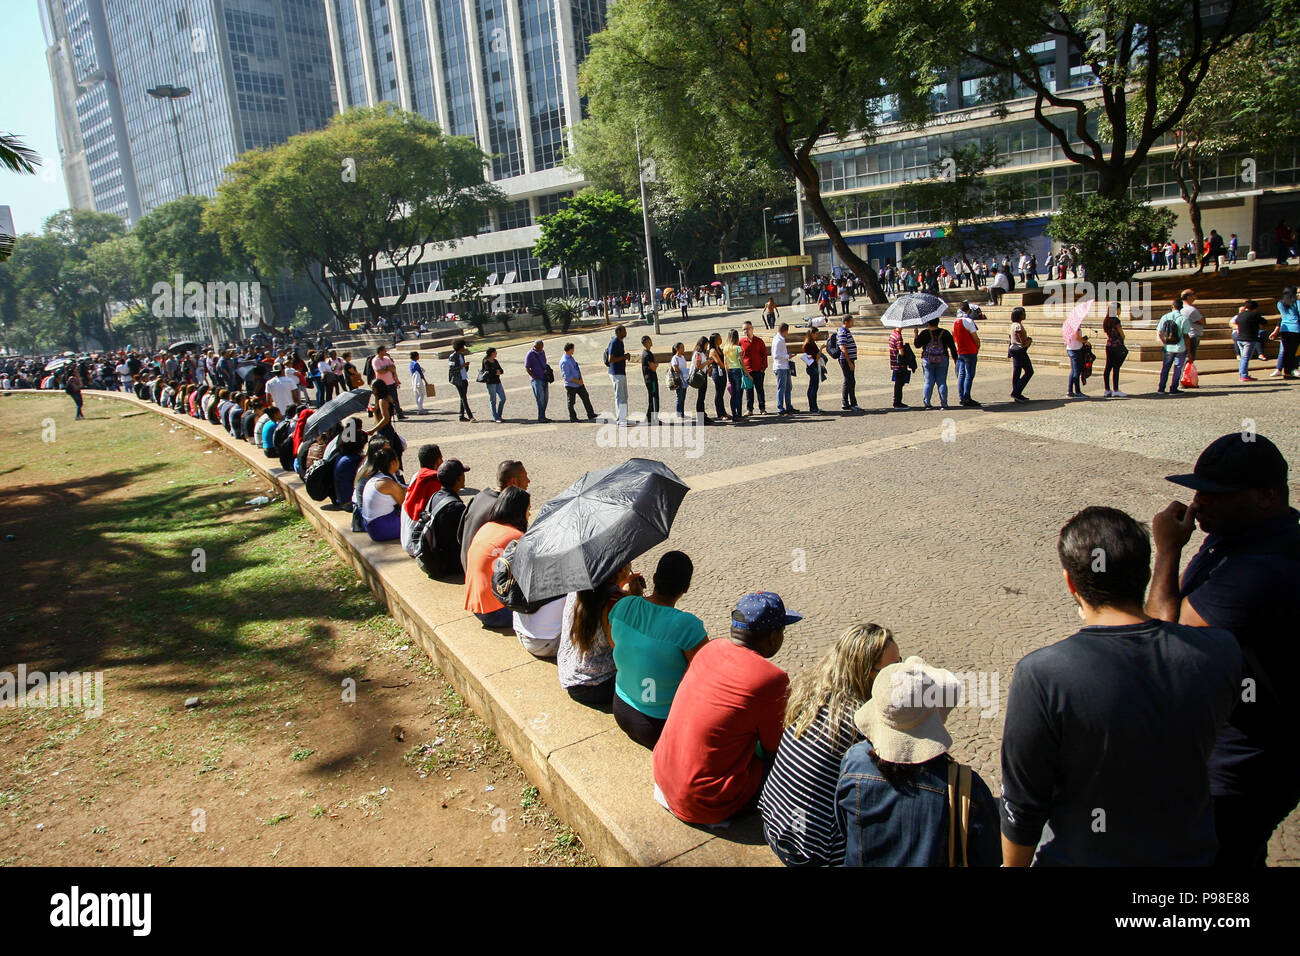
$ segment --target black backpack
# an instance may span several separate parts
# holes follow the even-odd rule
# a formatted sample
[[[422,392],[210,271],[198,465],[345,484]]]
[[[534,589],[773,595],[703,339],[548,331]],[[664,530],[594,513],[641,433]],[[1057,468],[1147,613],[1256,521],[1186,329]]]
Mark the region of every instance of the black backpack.
[[[838,341],[838,330],[830,329],[828,332],[828,336],[825,350],[832,359],[841,360],[842,354]]]
[[[443,577],[463,573],[460,561],[459,544],[455,541],[440,543],[436,540],[434,519],[447,507],[462,512],[456,516],[456,525],[458,529],[466,507],[460,499],[445,490],[440,490],[426,505],[412,529],[412,540],[415,544],[415,558],[422,570],[431,578]]]
[[[364,363],[363,371],[365,379],[368,384],[372,383],[376,376],[373,367],[374,356],[369,356]]]
[[[453,352],[449,358],[448,376],[449,384],[454,386],[458,386],[461,380],[461,373],[460,358],[458,353]]]
[[[282,468],[287,471],[292,470],[294,461],[293,444],[293,435],[296,424],[296,415],[292,417],[286,415],[276,426],[272,434],[272,446]]]
[[[329,499],[333,490],[333,485],[335,457],[321,459],[312,464],[303,477],[305,488],[309,496],[315,501],[323,501]]]

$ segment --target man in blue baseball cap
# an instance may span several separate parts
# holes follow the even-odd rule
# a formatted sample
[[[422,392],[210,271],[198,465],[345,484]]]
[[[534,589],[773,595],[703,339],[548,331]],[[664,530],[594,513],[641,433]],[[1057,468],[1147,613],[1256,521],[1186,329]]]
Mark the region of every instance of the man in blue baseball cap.
[[[1151,526],[1156,550],[1146,612],[1153,617],[1190,626],[1222,628],[1234,633],[1245,659],[1245,675],[1238,702],[1219,734],[1209,761],[1210,790],[1213,798],[1218,849],[1216,865],[1230,867],[1265,866],[1270,835],[1300,802],[1300,765],[1292,755],[1290,682],[1300,663],[1291,598],[1300,575],[1300,513],[1290,506],[1287,461],[1272,441],[1250,429],[1219,437],[1201,453],[1192,473],[1168,476],[1168,481],[1196,491],[1189,505],[1176,500],[1155,516]],[[1208,535],[1179,578],[1181,556],[1197,524]]]
[[[721,823],[754,806],[780,740],[789,682],[786,672],[768,661],[782,648],[785,627],[802,619],[802,615],[788,611],[780,597],[769,591],[743,595],[732,612],[730,636],[709,641],[697,652],[679,686],[662,734],[654,749],[655,798],[684,822],[709,825]]]

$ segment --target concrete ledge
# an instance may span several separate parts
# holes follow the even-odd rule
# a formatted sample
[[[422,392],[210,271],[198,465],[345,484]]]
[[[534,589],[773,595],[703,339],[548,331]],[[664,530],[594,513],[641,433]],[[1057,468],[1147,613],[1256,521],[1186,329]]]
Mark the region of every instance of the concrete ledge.
[[[396,542],[378,543],[350,531],[351,515],[311,500],[296,473],[285,471],[251,444],[233,439],[221,427],[168,411],[127,394],[86,390],[86,399],[105,398],[142,408],[186,426],[217,443],[275,486],[358,574],[399,624],[413,636],[465,700],[488,724],[560,818],[577,831],[601,865],[646,865],[771,866],[780,864],[763,841],[756,816],[724,831],[693,827],[677,820],[654,801],[650,753],[626,737],[609,714],[576,704],[560,687],[554,664],[533,658],[511,633],[486,630],[463,606],[463,586],[430,580]],[[14,394],[62,395],[48,391],[25,390]]]

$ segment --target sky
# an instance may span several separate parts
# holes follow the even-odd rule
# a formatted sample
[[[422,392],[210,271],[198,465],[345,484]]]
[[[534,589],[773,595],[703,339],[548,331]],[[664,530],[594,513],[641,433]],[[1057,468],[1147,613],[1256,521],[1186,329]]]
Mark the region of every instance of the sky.
[[[40,154],[43,163],[35,176],[15,174],[0,168],[0,205],[11,206],[17,233],[40,232],[44,218],[69,206],[57,148],[52,84],[45,56],[45,45],[37,0],[0,0],[0,34],[5,49],[4,78],[0,85],[0,131],[15,134]]]

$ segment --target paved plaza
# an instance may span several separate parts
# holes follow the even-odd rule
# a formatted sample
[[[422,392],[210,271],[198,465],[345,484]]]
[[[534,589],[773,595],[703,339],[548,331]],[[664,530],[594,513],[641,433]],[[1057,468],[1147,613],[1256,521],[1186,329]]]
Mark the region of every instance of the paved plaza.
[[[1007,363],[982,364],[972,393],[986,405],[981,409],[885,411],[892,398],[885,361],[859,361],[857,394],[864,413],[840,413],[838,370],[822,385],[821,415],[755,417],[740,425],[622,429],[609,425],[567,422],[562,386],[551,386],[550,424],[537,424],[520,348],[501,351],[508,399],[504,424],[491,423],[484,386],[470,383],[477,424],[460,423],[441,363],[424,363],[440,387],[426,414],[397,425],[412,447],[406,471],[414,471],[414,447],[429,440],[472,466],[469,489],[491,483],[498,460],[518,457],[528,466],[535,509],[584,473],[637,455],[663,460],[690,485],[669,540],[636,564],[648,577],[663,550],[684,549],[695,560],[695,582],[680,606],[702,618],[711,636],[724,633],[735,598],[750,590],[775,590],[806,619],[791,628],[776,662],[793,674],[819,657],[847,625],[868,619],[893,628],[902,651],[971,677],[972,701],[950,717],[956,753],[992,782],[999,779],[999,746],[1006,696],[1014,664],[1024,653],[1068,636],[1081,625],[1062,580],[1056,549],[1058,529],[1074,512],[1094,503],[1119,507],[1147,522],[1173,498],[1191,493],[1165,482],[1164,475],[1186,471],[1212,438],[1251,427],[1275,441],[1291,463],[1293,478],[1300,469],[1300,386],[1277,379],[1246,385],[1215,383],[1181,396],[1155,396],[1152,378],[1132,379],[1131,399],[1066,401],[1064,369],[1042,370],[1027,391],[1043,399],[1023,406],[1010,403]],[[612,410],[612,392],[600,356],[609,335],[546,337],[548,359],[557,369],[563,340],[574,342],[598,413]],[[1300,814],[1293,814],[1273,841],[1270,863],[1300,863]],[[644,413],[645,390],[635,368],[628,380],[633,419]],[[802,375],[793,387],[795,408],[806,408]],[[669,326],[656,344],[687,338]],[[775,409],[775,382],[767,377],[768,413]],[[920,406],[915,377],[904,400]],[[716,317],[712,327],[724,331],[740,322]],[[1204,536],[1197,531],[1183,557],[1189,558]],[[629,328],[629,352],[643,331]]]

